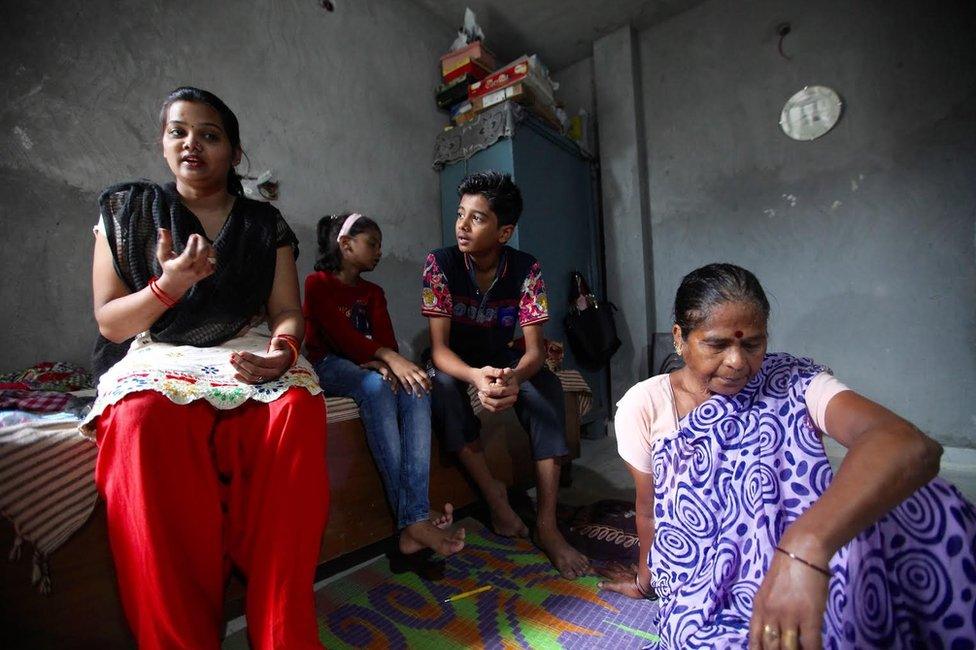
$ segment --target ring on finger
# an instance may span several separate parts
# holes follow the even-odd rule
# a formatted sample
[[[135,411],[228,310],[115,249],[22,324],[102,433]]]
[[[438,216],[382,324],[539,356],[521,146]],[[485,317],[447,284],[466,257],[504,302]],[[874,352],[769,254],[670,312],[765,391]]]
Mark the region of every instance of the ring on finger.
[[[781,642],[784,649],[796,649],[799,647],[798,642],[798,635],[796,629],[788,629],[783,631]]]
[[[766,638],[772,641],[775,641],[779,639],[780,633],[778,629],[770,624],[766,624],[763,628],[763,633]]]
[[[207,257],[207,261],[212,264],[215,265],[217,261],[216,257]]]

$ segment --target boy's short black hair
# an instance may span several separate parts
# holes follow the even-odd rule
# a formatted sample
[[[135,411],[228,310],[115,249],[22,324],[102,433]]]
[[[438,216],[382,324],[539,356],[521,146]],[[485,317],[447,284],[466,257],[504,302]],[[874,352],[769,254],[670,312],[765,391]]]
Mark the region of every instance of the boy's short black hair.
[[[458,196],[481,194],[487,201],[491,210],[497,215],[499,227],[507,225],[516,225],[523,209],[523,203],[520,190],[509,174],[505,174],[492,170],[471,173],[465,177],[458,186]]]

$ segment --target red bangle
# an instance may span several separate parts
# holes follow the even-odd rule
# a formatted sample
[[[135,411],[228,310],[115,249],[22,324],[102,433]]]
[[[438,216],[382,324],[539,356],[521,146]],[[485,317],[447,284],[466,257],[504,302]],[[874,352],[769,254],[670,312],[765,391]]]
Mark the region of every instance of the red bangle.
[[[299,355],[299,352],[296,346],[288,340],[286,338],[285,340],[293,354],[293,357],[289,367],[294,367],[297,363]]]
[[[149,281],[148,286],[156,298],[168,308],[172,308],[178,302],[157,285],[157,276],[152,276]]]
[[[299,355],[296,337],[285,334],[287,335],[277,335],[272,337],[272,341],[275,339],[282,339],[289,347],[293,354],[292,360],[289,367],[294,367],[297,363]]]

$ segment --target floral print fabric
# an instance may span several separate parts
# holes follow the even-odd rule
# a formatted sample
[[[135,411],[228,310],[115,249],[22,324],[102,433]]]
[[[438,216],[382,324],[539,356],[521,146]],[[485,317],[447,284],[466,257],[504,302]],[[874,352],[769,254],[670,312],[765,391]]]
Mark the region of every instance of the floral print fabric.
[[[455,315],[454,301],[449,283],[445,275],[441,270],[433,254],[428,254],[423,271],[422,304],[422,313],[426,316],[438,316],[451,317]],[[545,282],[542,276],[541,265],[536,261],[531,266],[522,284],[518,302],[518,325],[523,326],[543,323],[549,319],[548,302]],[[495,317],[478,321],[487,326],[495,326]]]
[[[545,283],[542,277],[541,266],[536,261],[531,267],[522,287],[519,305],[519,325],[523,326],[535,324],[546,321],[549,317],[548,308],[548,301]]]
[[[450,317],[453,312],[452,298],[447,279],[437,263],[434,254],[430,253],[426,257],[422,278],[423,283],[422,290],[422,313],[426,315]]]
[[[218,346],[201,348],[187,345],[177,345],[152,341],[146,332],[139,335],[124,358],[108,370],[99,381],[97,397],[91,411],[81,424],[82,433],[94,436],[94,421],[106,407],[119,401],[128,394],[148,390],[159,392],[177,404],[186,404],[201,399],[222,410],[232,409],[251,399],[266,403],[274,401],[292,387],[302,387],[314,395],[322,392],[316,375],[304,357],[299,357],[298,363],[276,380],[258,384],[244,384],[234,379],[235,369],[230,363],[230,355],[237,350],[263,354],[268,348],[269,336],[250,330],[245,334],[234,338]]]

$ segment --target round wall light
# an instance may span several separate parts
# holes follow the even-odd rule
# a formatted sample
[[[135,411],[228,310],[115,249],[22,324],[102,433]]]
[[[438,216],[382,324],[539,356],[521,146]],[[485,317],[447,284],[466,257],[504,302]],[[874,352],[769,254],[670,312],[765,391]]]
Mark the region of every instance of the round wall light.
[[[780,125],[786,135],[796,140],[807,141],[815,139],[823,135],[833,128],[841,116],[842,103],[837,93],[831,88],[824,86],[807,86],[789,98],[782,109]]]

